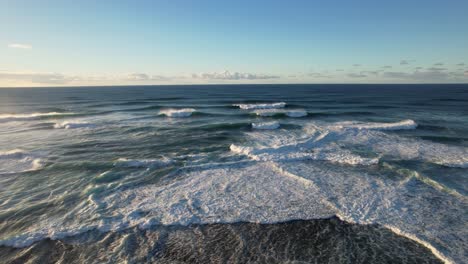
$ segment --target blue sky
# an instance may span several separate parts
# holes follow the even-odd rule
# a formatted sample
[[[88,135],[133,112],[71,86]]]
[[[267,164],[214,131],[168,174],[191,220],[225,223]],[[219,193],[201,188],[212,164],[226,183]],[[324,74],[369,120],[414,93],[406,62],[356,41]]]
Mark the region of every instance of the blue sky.
[[[468,1],[458,0],[435,1],[431,0],[357,1],[342,0],[320,1],[307,0],[275,1],[218,1],[211,0],[189,1],[174,0],[168,1],[100,1],[0,0],[0,86],[21,86],[149,84],[234,83],[407,83],[468,82]]]

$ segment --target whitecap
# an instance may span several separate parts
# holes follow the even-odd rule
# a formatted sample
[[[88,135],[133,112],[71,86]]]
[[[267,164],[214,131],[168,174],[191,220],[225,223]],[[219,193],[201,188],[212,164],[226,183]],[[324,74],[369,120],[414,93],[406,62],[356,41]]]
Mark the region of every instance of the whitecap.
[[[285,102],[279,102],[275,103],[271,103],[255,104],[235,104],[232,106],[240,107],[238,108],[246,110],[257,109],[268,109],[283,108],[287,105],[286,104]]]
[[[0,114],[0,121],[20,121],[25,120],[34,119],[42,117],[48,117],[66,115],[71,115],[74,113],[68,113],[52,112],[48,112],[46,113],[40,113],[20,114]]]
[[[403,120],[398,122],[388,123],[365,122],[348,121],[335,123],[334,125],[338,128],[350,128],[370,130],[399,130],[414,129],[417,127],[417,123],[414,121],[410,119],[406,120]]]
[[[78,121],[74,122],[70,121],[64,121],[66,122],[56,123],[54,126],[54,128],[61,129],[68,129],[87,128],[94,128],[95,126],[95,124],[90,124],[92,123]]]
[[[459,261],[463,259],[464,245],[467,236],[463,226],[464,212],[463,202],[417,181],[380,176],[358,170],[344,170],[337,166],[329,166],[299,162],[278,163],[274,162],[258,162],[254,164],[215,166],[208,169],[184,171],[178,180],[160,185],[155,184],[142,186],[111,193],[106,196],[92,196],[90,202],[75,209],[79,215],[66,217],[61,221],[43,221],[26,233],[1,239],[0,244],[18,247],[27,246],[36,241],[47,237],[58,239],[95,229],[102,231],[116,231],[126,228],[137,226],[143,230],[154,225],[188,225],[192,224],[250,222],[257,223],[275,223],[298,219],[317,219],[326,218],[336,215],[344,221],[361,224],[379,224],[420,243],[431,249],[439,258],[449,261]],[[98,210],[105,210],[112,214],[104,220],[87,222],[82,220],[91,218]],[[433,197],[438,197],[437,202],[433,202]]]
[[[255,129],[267,130],[276,129],[280,127],[280,124],[278,122],[274,121],[272,122],[256,123],[252,123],[252,128]]]
[[[196,109],[190,108],[185,108],[183,109],[171,109],[163,110],[159,112],[160,115],[164,115],[168,117],[188,117],[192,115],[192,113],[196,111]]]
[[[19,149],[15,149],[13,150],[0,152],[0,174],[20,173],[22,172],[35,171],[40,169],[44,166],[44,162],[41,158],[36,155],[24,151]]]

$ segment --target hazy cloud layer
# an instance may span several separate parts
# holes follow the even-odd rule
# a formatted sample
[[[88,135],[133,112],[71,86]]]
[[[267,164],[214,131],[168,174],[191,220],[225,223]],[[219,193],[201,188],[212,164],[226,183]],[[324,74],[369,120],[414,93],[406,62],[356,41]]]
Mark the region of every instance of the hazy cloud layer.
[[[404,81],[428,82],[445,82],[454,81],[451,75],[455,75],[453,73],[449,73],[444,71],[434,70],[430,70],[426,71],[416,71],[411,73],[403,72],[387,72],[383,73],[383,78],[398,79]]]
[[[132,81],[166,81],[171,79],[171,78],[163,76],[157,75],[149,75],[145,73],[132,73],[127,76],[127,80]]]
[[[152,75],[145,73],[135,73],[120,75],[74,76],[57,73],[18,72],[4,71],[0,71],[0,87],[17,86],[36,86],[59,85],[63,86],[72,85],[96,85],[137,84],[163,84],[200,83],[214,81],[222,81],[233,82],[246,80],[253,82],[257,80],[267,80],[280,78],[280,76],[248,73],[241,73],[237,72],[231,73],[227,71],[220,73],[205,73],[182,76],[172,76]]]
[[[8,45],[9,48],[18,49],[32,49],[32,45],[28,44],[13,43]]]
[[[313,72],[308,74],[309,77],[318,78],[332,78],[332,76],[331,75],[317,72]]]
[[[57,73],[32,73],[12,72],[0,72],[0,80],[7,80],[25,82],[29,82],[39,84],[65,84],[70,82],[74,80],[74,77],[68,77],[64,75]]]
[[[368,76],[362,73],[350,73],[349,72],[348,77],[355,78],[365,78]]]
[[[196,79],[215,80],[257,80],[276,79],[281,77],[274,75],[255,74],[253,73],[244,73],[234,72],[232,73],[228,71],[225,71],[221,73],[208,73],[192,74],[192,78]]]
[[[408,65],[409,63],[409,61],[407,60],[401,60],[400,63],[400,65]]]
[[[447,68],[435,67],[431,67],[426,70],[431,71],[442,71],[447,70]]]
[[[222,72],[203,73],[174,76],[154,75],[142,72],[131,73],[127,74],[105,75],[70,75],[59,73],[0,71],[0,87],[33,86],[75,86],[98,85],[130,85],[185,84],[224,83],[328,83],[341,83],[345,82],[354,83],[361,83],[365,82],[374,83],[440,83],[449,82],[468,83],[468,73],[467,69],[461,69],[455,70],[442,67],[430,67],[425,69],[421,67],[415,67],[413,71],[392,71],[390,67],[385,66],[378,69],[364,69],[357,72],[337,69],[339,70],[304,73],[292,73],[282,76],[265,74],[233,72],[226,71]]]

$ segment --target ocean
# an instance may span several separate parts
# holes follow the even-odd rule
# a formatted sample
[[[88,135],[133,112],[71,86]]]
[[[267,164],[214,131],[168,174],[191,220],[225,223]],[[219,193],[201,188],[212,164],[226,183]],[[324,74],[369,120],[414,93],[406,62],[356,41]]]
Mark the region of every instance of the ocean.
[[[222,85],[43,88],[0,89],[0,263],[354,263],[468,263],[468,85]]]

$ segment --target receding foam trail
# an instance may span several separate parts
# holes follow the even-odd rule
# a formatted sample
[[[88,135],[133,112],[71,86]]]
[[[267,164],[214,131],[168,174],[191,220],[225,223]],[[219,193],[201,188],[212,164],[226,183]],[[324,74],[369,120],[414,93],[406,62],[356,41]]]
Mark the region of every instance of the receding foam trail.
[[[282,148],[265,148],[257,149],[250,147],[243,147],[232,144],[229,149],[235,153],[248,156],[250,158],[257,161],[287,161],[310,160],[318,160],[351,165],[373,165],[379,162],[379,158],[369,158],[361,157],[350,152],[351,151],[342,150],[336,147],[334,148],[317,148],[312,151],[305,150],[298,145],[292,145]]]
[[[235,104],[232,106],[236,106],[240,108],[241,109],[247,110],[258,109],[268,109],[283,108],[287,105],[286,104],[285,102],[279,102],[277,103],[273,103],[267,104],[269,103],[259,104]]]
[[[0,114],[0,121],[13,121],[17,120],[18,121],[32,119],[43,117],[54,116],[67,115],[71,115],[74,113],[65,113],[53,112],[50,112],[46,113],[40,113],[20,114]]]
[[[334,215],[334,211],[318,196],[314,186],[302,183],[301,179],[287,178],[280,174],[267,163],[260,164],[214,166],[214,168],[201,170],[193,169],[189,172],[183,174],[181,179],[168,184],[158,185],[148,185],[116,192],[104,197],[100,197],[92,194],[88,200],[71,210],[69,214],[59,217],[53,221],[46,221],[38,223],[33,228],[19,235],[7,237],[0,235],[0,245],[19,247],[28,246],[37,241],[46,238],[58,239],[96,229],[104,232],[115,231],[130,227],[137,226],[144,229],[154,225],[186,225],[200,223],[233,223],[242,221],[266,223],[274,223],[292,219],[328,218]],[[107,215],[106,220],[101,221],[95,217],[99,210],[105,210]]]
[[[185,108],[183,109],[171,109],[163,110],[159,112],[160,115],[164,115],[168,117],[188,117],[192,115],[192,113],[196,111],[196,109],[190,108]]]
[[[254,129],[267,130],[276,129],[280,127],[280,124],[278,122],[274,121],[272,122],[254,123],[252,123],[252,128]]]
[[[155,225],[179,225],[244,222],[263,223],[275,223],[298,219],[315,219],[328,218],[334,215],[347,222],[362,224],[381,224],[400,234],[416,241],[432,250],[436,256],[447,262],[463,262],[467,232],[464,227],[464,207],[467,203],[414,180],[400,182],[398,178],[381,176],[357,169],[344,170],[338,166],[330,166],[298,162],[277,163],[267,162],[257,162],[248,164],[220,165],[207,169],[181,171],[182,175],[175,181],[159,185],[146,185],[115,192],[102,197],[91,194],[88,202],[77,206],[78,215],[70,214],[53,222],[49,221],[40,222],[28,231],[16,236],[0,238],[0,245],[23,247],[45,238],[58,239],[96,229],[104,232],[116,231],[135,226],[145,229]],[[92,217],[105,209],[106,221],[101,221]],[[435,203],[434,197],[439,197]]]
[[[44,164],[43,160],[38,157],[37,156],[19,149],[15,149],[8,151],[0,151],[0,174],[20,173],[22,172],[33,171],[38,170],[42,168]]]
[[[164,167],[174,163],[174,161],[168,158],[164,157],[165,158],[157,159],[146,159],[134,160],[136,159],[119,158],[114,164],[114,165],[119,167],[138,168],[151,168]]]
[[[335,126],[338,128],[354,128],[358,129],[375,130],[396,130],[415,129],[417,126],[416,122],[412,120],[408,119],[409,120],[404,120],[399,122],[391,123],[381,123],[363,122],[349,121],[336,123]]]
[[[78,121],[74,122],[70,121],[64,121],[66,122],[56,123],[54,126],[54,128],[61,129],[68,129],[87,128],[94,128],[95,126],[95,124],[90,124],[92,123]]]

